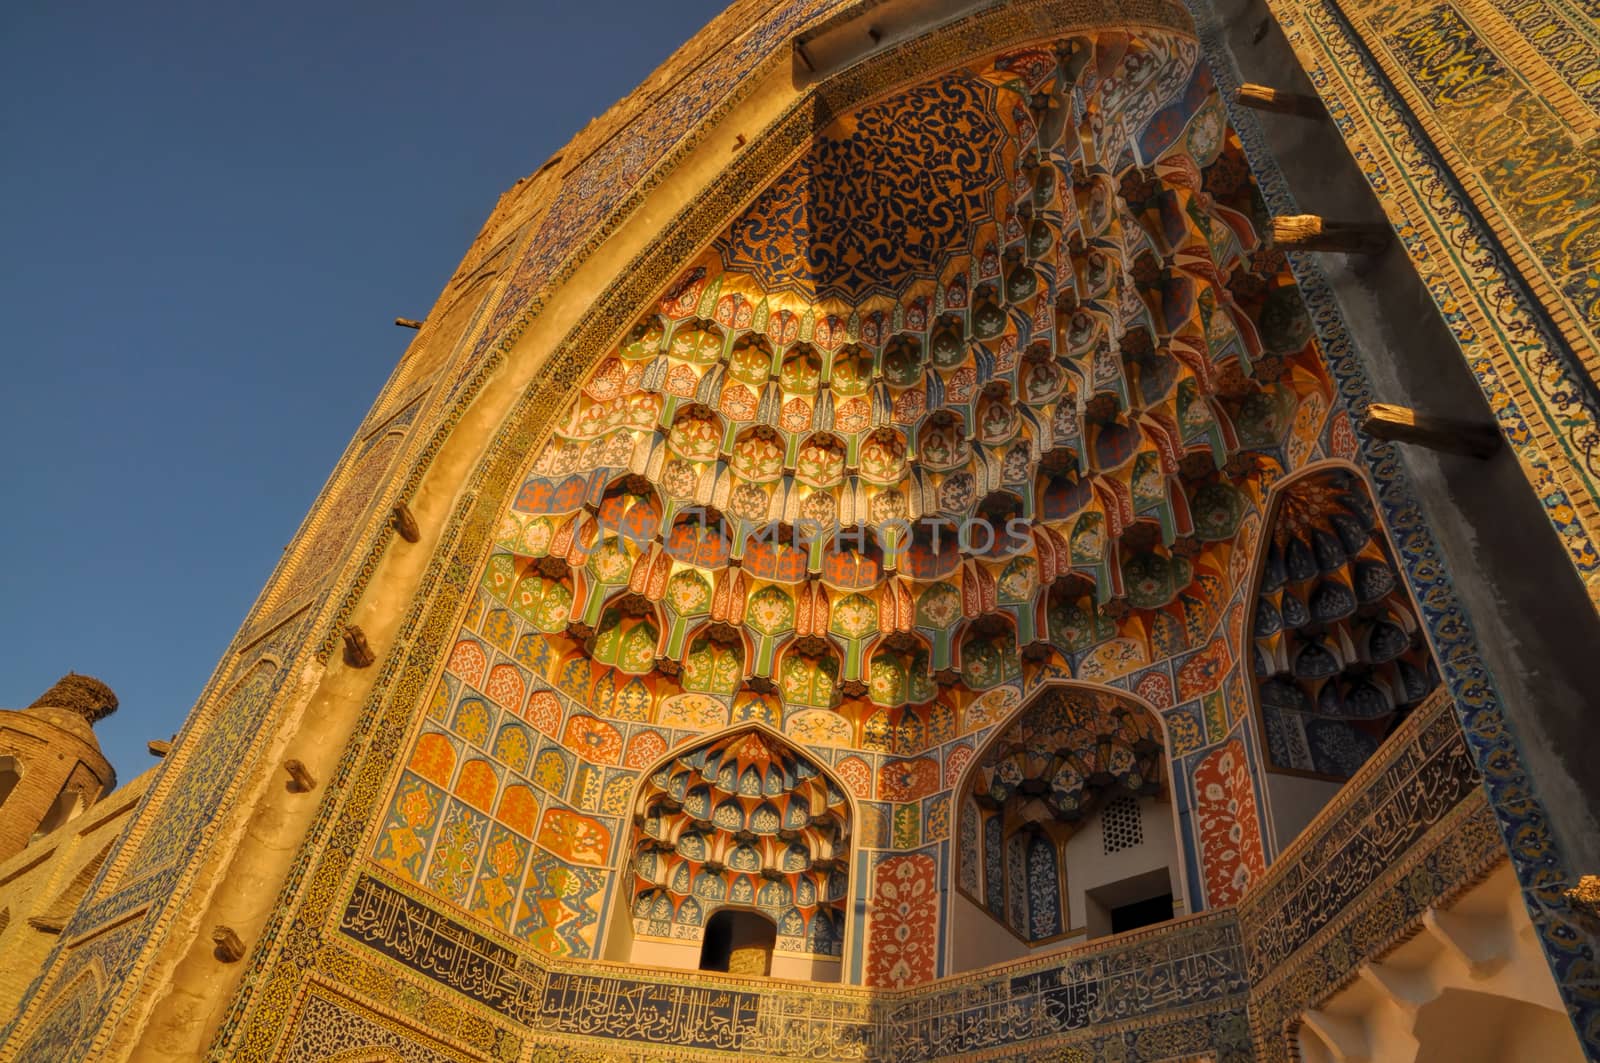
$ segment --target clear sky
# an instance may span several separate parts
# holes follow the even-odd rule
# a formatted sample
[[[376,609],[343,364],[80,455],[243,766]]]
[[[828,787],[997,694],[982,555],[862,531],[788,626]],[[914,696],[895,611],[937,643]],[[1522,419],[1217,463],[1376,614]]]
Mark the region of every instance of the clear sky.
[[[391,320],[424,316],[502,190],[536,167],[717,13],[721,0],[431,3],[56,3],[22,0],[0,8],[0,483],[0,707],[23,707],[69,669],[102,677],[119,694],[121,710],[96,729],[123,782],[152,765],[144,744],[176,731],[378,389],[413,335]]]

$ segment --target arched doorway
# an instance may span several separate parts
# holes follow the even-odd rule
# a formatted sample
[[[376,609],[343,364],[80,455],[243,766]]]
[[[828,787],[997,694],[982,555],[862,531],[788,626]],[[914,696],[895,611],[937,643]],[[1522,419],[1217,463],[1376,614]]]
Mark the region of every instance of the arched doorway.
[[[714,913],[706,925],[701,946],[700,970],[756,976],[770,975],[772,958],[776,943],[777,927],[770,919],[752,910],[725,908]]]
[[[821,981],[841,980],[847,906],[851,812],[846,793],[820,766],[773,733],[749,727],[682,749],[648,773],[633,806],[635,826],[629,856],[628,909],[608,931],[606,958],[647,966],[711,970]]]
[[[973,762],[957,792],[960,810],[949,970],[957,972],[1026,956],[1041,948],[1077,943],[1168,920],[1183,911],[1183,874],[1169,787],[1163,782],[1164,743],[1160,720],[1144,705],[1114,690],[1055,685],[1039,693],[999,730]]]

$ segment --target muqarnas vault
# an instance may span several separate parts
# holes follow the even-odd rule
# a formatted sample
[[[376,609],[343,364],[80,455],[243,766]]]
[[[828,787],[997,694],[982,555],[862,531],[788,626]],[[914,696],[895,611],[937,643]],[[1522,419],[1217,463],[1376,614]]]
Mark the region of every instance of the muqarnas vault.
[[[1585,673],[1600,635],[1593,481],[1596,295],[1594,20],[1555,0],[1497,10],[1464,0],[1395,7],[1350,0],[937,3],[737,3],[501,200],[404,355],[161,765],[111,794],[109,768],[44,783],[28,759],[58,731],[98,757],[88,725],[116,699],[81,676],[0,722],[0,793],[37,813],[0,863],[0,948],[21,962],[5,988],[4,1059],[450,1060],[629,1059],[1541,1060],[1600,1058],[1595,805]]]

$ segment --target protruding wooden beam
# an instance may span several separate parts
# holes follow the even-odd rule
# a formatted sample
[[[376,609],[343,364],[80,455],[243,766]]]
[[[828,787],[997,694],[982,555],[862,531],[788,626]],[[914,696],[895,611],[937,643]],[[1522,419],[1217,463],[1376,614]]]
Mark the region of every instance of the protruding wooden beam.
[[[299,759],[289,759],[284,762],[284,767],[290,778],[289,788],[294,792],[301,793],[309,792],[315,788],[316,781],[304,764]]]
[[[423,325],[425,321],[400,317],[396,317],[394,324],[398,326],[413,329],[420,329]]]
[[[351,624],[346,630],[344,636],[344,660],[353,667],[362,668],[370,666],[375,660],[375,655],[371,649],[361,628]]]
[[[1235,100],[1238,104],[1252,109],[1307,118],[1324,118],[1327,114],[1325,106],[1319,98],[1305,94],[1285,91],[1254,83],[1245,83],[1235,92]]]
[[[230,927],[219,925],[213,930],[212,939],[216,947],[213,954],[224,963],[234,963],[244,958],[246,951],[244,943],[237,933]]]
[[[1484,459],[1493,455],[1501,444],[1501,435],[1493,424],[1465,421],[1419,414],[1409,408],[1372,402],[1362,426],[1368,434],[1379,439],[1420,445],[1430,448]]]
[[[1272,219],[1269,245],[1287,251],[1302,251],[1375,254],[1381,252],[1392,238],[1392,231],[1387,225],[1362,223],[1329,221],[1317,215],[1282,215]]]
[[[395,504],[392,511],[394,526],[400,535],[406,542],[415,543],[420,540],[420,528],[414,516],[405,502],[401,501]]]
[[[160,758],[164,758],[171,752],[173,745],[172,741],[158,740],[152,740],[147,743],[147,750],[153,756]]]
[[[32,917],[27,920],[30,927],[41,932],[52,934],[59,934],[63,932],[67,921],[66,917],[46,914]]]

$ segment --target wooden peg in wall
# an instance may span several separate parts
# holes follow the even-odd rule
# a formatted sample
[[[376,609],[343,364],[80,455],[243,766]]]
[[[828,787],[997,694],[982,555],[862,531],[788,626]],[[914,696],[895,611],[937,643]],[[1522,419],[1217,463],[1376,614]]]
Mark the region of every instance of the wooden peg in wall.
[[[1375,254],[1381,252],[1392,238],[1392,231],[1387,225],[1365,223],[1329,221],[1317,215],[1282,215],[1272,219],[1269,245],[1279,250]]]
[[[395,504],[393,508],[394,525],[399,534],[406,542],[415,543],[420,540],[420,528],[415,518],[406,503],[402,501]]]
[[[284,762],[284,767],[290,778],[290,788],[293,792],[302,793],[310,792],[315,787],[316,781],[304,764],[297,759],[289,759]]]
[[[213,930],[212,939],[216,947],[214,951],[216,957],[226,963],[237,962],[245,956],[245,947],[243,942],[236,932],[230,927],[219,925]]]
[[[1316,97],[1305,94],[1285,91],[1253,83],[1244,83],[1235,91],[1235,102],[1242,106],[1257,110],[1308,118],[1326,117],[1326,109],[1322,101]]]
[[[397,317],[394,322],[396,326],[414,329],[419,329],[423,326],[424,321],[405,318],[401,317]]]
[[[172,741],[158,740],[152,740],[147,743],[147,750],[153,756],[160,758],[164,758],[171,752],[173,745]]]
[[[1492,456],[1501,444],[1501,436],[1496,427],[1490,424],[1419,414],[1409,408],[1373,402],[1369,407],[1362,427],[1368,434],[1379,439],[1412,444],[1483,459]]]
[[[375,660],[375,655],[371,649],[361,628],[351,624],[346,630],[344,636],[344,660],[353,667],[362,668],[370,666]]]

